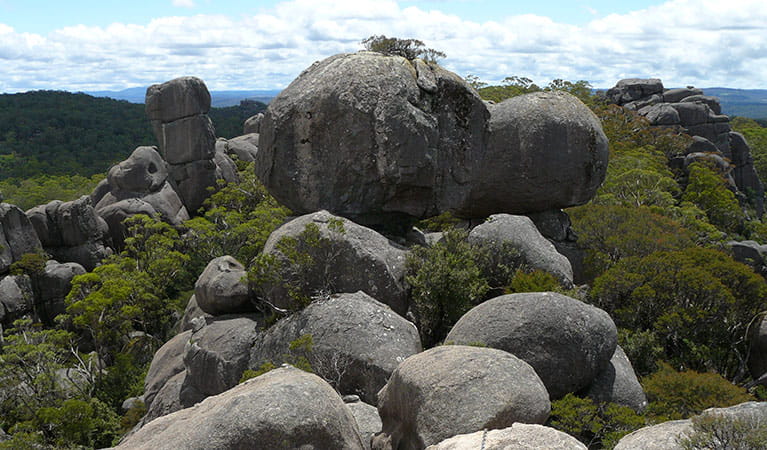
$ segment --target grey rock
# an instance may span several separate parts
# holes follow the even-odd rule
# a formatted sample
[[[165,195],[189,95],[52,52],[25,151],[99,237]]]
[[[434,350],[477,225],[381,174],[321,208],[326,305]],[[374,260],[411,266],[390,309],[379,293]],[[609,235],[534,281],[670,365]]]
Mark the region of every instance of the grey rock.
[[[66,307],[65,298],[70,292],[72,279],[76,276],[86,273],[86,269],[80,264],[71,262],[67,263],[60,263],[54,260],[47,261],[43,272],[35,280],[37,287],[37,297],[35,303],[35,310],[41,321],[47,324],[53,324],[55,317],[66,312]]]
[[[734,180],[738,188],[741,192],[750,192],[753,199],[757,215],[761,216],[764,210],[764,195],[765,191],[763,183],[757,174],[750,148],[745,138],[742,134],[734,132],[728,133],[732,164],[734,165],[733,176]]]
[[[652,125],[678,125],[680,122],[680,116],[677,110],[670,105],[665,103],[661,103],[645,107],[639,110],[639,114],[644,115],[649,120]]]
[[[692,96],[702,96],[704,92],[700,89],[694,88],[678,88],[676,89],[670,89],[665,91],[662,95],[664,102],[669,103],[676,103],[680,102],[684,99],[688,98]]]
[[[574,232],[571,227],[571,222],[569,216],[562,210],[555,209],[527,215],[532,221],[538,231],[547,239],[551,241],[566,241],[574,238]]]
[[[137,397],[132,397],[125,399],[121,405],[121,411],[126,412],[131,409],[138,407],[143,404],[143,400],[141,396]]]
[[[540,92],[515,97],[490,107],[489,134],[487,149],[475,167],[475,177],[471,181],[471,194],[469,203],[455,209],[458,215],[480,218],[496,213],[524,214],[578,205],[590,201],[606,175],[608,153],[607,140],[595,115],[575,97],[563,92]]]
[[[216,189],[217,185],[217,167],[212,159],[206,159],[178,165],[170,165],[170,171],[171,177],[176,185],[175,189],[187,210],[192,215],[196,213],[210,195],[210,188]]]
[[[703,95],[692,95],[685,98],[679,101],[683,103],[690,102],[698,102],[706,104],[712,110],[714,114],[719,115],[721,114],[721,106],[718,99],[716,97]]]
[[[607,91],[606,96],[610,102],[621,105],[637,100],[657,94],[662,94],[664,90],[661,80],[657,79],[639,79],[634,78],[630,79],[619,80],[615,87]]]
[[[211,260],[195,283],[195,295],[198,306],[205,312],[212,315],[218,315],[252,311],[256,310],[250,298],[247,279],[247,273],[245,267],[233,257],[226,255]]]
[[[111,191],[111,187],[107,179],[104,179],[99,182],[90,195],[92,205],[97,205],[105,195],[106,195]]]
[[[491,450],[539,449],[556,450],[587,450],[586,446],[572,436],[558,430],[537,424],[531,424],[515,423],[510,427],[498,430],[488,430],[455,436],[443,441],[438,444],[429,446],[426,450],[474,450],[478,449]]]
[[[298,306],[295,301],[288,296],[286,283],[293,283],[308,297],[324,292],[354,292],[361,290],[392,308],[397,313],[404,316],[408,308],[407,290],[404,280],[406,251],[375,231],[324,211],[320,211],[299,217],[283,225],[272,233],[265,244],[263,254],[273,255],[283,262],[288,261],[280,251],[278,243],[284,238],[297,239],[299,251],[309,255],[313,262],[299,278],[295,274],[295,268],[283,264],[278,282],[263,286],[259,288],[271,303],[282,308],[294,308]],[[321,241],[319,245],[307,245],[305,231],[308,226],[317,228]]]
[[[549,293],[522,293],[500,296],[478,305],[464,315],[454,326],[445,340],[462,344],[481,342],[490,347],[505,350],[530,364],[542,379],[552,399],[558,399],[571,392],[577,392],[590,385],[597,375],[604,370],[614,353],[617,343],[617,329],[608,314],[600,309],[561,294]]]
[[[587,396],[597,402],[610,402],[629,407],[639,413],[647,407],[647,399],[642,387],[637,378],[632,365],[622,348],[618,345],[609,363],[596,377],[586,392]]]
[[[614,448],[616,450],[683,450],[678,440],[682,439],[692,431],[691,421],[688,419],[664,422],[660,424],[642,428],[623,437]]]
[[[179,334],[168,341],[155,353],[145,378],[144,387],[144,402],[148,409],[152,406],[154,399],[157,394],[171,377],[185,370],[183,359],[184,351],[187,343],[191,337],[192,332],[188,331]]]
[[[215,147],[215,130],[211,121],[207,115],[197,115],[179,119],[169,123],[163,123],[160,129],[161,134],[157,136],[160,146],[160,151],[164,160],[173,165],[177,165],[202,160],[209,160],[214,157]]]
[[[692,136],[692,142],[685,151],[686,154],[695,153],[720,153],[718,147],[713,143],[707,139],[699,136]]]
[[[247,162],[253,162],[258,152],[259,135],[255,133],[245,134],[245,135],[233,138],[227,141],[227,153],[236,155],[238,159]]]
[[[154,420],[122,442],[117,448],[157,450],[194,449],[275,448],[330,449],[363,449],[362,443],[351,413],[333,389],[319,377],[291,367],[284,367],[245,382],[222,394],[208,398],[191,408],[184,409]]]
[[[161,189],[155,192],[150,193],[140,198],[150,204],[160,215],[162,220],[175,226],[179,226],[190,217],[186,208],[178,195],[169,182],[165,182]]]
[[[11,275],[0,278],[0,322],[9,325],[13,323],[13,321],[33,312],[34,294],[31,282],[28,276],[24,275]]]
[[[145,108],[149,119],[153,121],[170,122],[187,117],[200,114],[205,114],[210,110],[211,102],[210,93],[202,80],[194,77],[182,77],[160,84],[151,85],[146,91]]]
[[[370,449],[373,436],[382,431],[382,423],[376,407],[358,400],[355,402],[345,402],[355,420],[365,449]]]
[[[124,241],[127,235],[127,231],[123,223],[126,219],[135,215],[142,214],[152,217],[159,215],[152,205],[138,198],[130,198],[112,203],[98,209],[99,215],[104,219],[108,226],[111,240],[117,249],[121,249],[124,245]]]
[[[7,273],[12,263],[21,259],[22,255],[26,253],[35,253],[42,250],[42,246],[35,230],[29,219],[22,210],[14,205],[6,203],[0,203],[0,274]]]
[[[179,332],[190,330],[193,326],[193,320],[201,316],[205,320],[214,316],[202,310],[197,303],[196,297],[193,293],[188,302],[183,315],[178,325]]]
[[[543,237],[529,217],[504,214],[497,214],[489,217],[486,222],[474,228],[469,234],[468,239],[470,243],[487,248],[496,253],[504,252],[504,243],[518,250],[524,263],[532,268],[550,273],[556,277],[565,287],[571,287],[573,282],[573,272],[569,260],[564,256],[557,252],[553,244]]]
[[[158,418],[195,405],[207,397],[202,394],[187,382],[187,374],[186,369],[171,376],[154,395],[153,400],[146,413],[138,425],[141,427],[150,422]]]
[[[243,129],[243,134],[245,135],[255,133],[260,133],[260,124],[263,119],[264,115],[263,113],[259,113],[250,117],[244,122]]]
[[[137,193],[143,193],[154,192],[160,189],[168,178],[168,171],[165,162],[156,147],[141,146],[136,148],[128,158],[114,166],[108,172],[107,179],[109,186],[114,189]]]
[[[413,324],[395,313],[386,305],[361,292],[333,295],[324,300],[315,301],[304,309],[282,320],[271,327],[257,339],[252,351],[250,367],[255,369],[268,361],[279,363],[290,351],[290,343],[304,335],[311,335],[313,344],[310,354],[304,355],[312,365],[314,372],[326,379],[342,394],[356,394],[368,403],[376,404],[376,395],[399,364],[407,358],[422,351],[418,332]]]
[[[698,103],[670,103],[668,105],[674,108],[679,115],[680,123],[686,127],[703,124],[711,122],[709,119],[712,114],[712,112],[706,104]]]
[[[214,155],[214,162],[217,168],[216,171],[216,179],[222,179],[228,183],[233,183],[239,181],[239,177],[237,172],[237,168],[234,162],[227,154],[225,148],[219,144],[220,140],[216,144],[216,151]]]
[[[506,428],[517,422],[543,424],[550,413],[548,393],[537,374],[527,363],[508,353],[496,349],[448,345],[434,348],[410,357],[399,366],[379,395],[378,410],[383,423],[383,431],[373,439],[372,449],[421,449],[458,434],[469,433],[481,430]]]
[[[257,334],[258,322],[248,317],[236,317],[223,320],[212,321],[197,331],[193,331],[185,346],[183,359],[187,374],[185,384],[206,396],[216,395],[237,385],[248,363],[250,349],[254,343]]]
[[[755,380],[760,378],[762,375],[767,374],[767,315],[763,315],[752,322],[748,331],[748,338],[750,342],[751,348],[747,361],[750,374]]]

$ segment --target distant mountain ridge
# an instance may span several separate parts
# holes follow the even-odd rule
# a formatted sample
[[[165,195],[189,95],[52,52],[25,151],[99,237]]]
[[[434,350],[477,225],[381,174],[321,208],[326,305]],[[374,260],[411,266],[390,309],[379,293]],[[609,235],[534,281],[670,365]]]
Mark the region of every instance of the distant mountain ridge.
[[[264,103],[268,103],[279,94],[280,90],[225,90],[223,91],[211,91],[212,107],[226,107],[239,105],[241,100],[252,100]],[[116,91],[87,91],[83,93],[96,97],[106,97],[118,100],[124,100],[133,103],[138,103],[143,104],[145,100],[146,87],[134,87]]]

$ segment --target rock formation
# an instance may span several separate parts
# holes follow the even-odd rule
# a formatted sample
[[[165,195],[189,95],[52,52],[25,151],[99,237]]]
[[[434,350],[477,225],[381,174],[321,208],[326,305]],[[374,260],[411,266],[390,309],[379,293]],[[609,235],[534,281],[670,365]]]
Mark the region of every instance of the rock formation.
[[[497,430],[485,430],[456,436],[430,446],[426,450],[444,450],[509,449],[583,450],[587,450],[586,446],[573,437],[563,432],[545,426],[533,424],[515,423],[510,427]]]
[[[532,367],[516,357],[501,350],[446,344],[412,356],[400,364],[379,394],[378,407],[384,430],[374,438],[372,448],[381,450],[408,449],[420,449],[456,435],[488,429],[508,428],[516,422],[538,424],[545,423],[550,411],[548,392]]]
[[[195,284],[195,300],[200,309],[206,313],[216,315],[254,311],[254,306],[251,300],[246,277],[247,273],[244,266],[231,256],[222,256],[211,260]]]
[[[609,363],[594,379],[586,392],[586,396],[598,403],[610,402],[629,407],[638,412],[643,411],[647,405],[647,399],[631,363],[623,350],[619,345],[616,349]]]
[[[29,219],[22,210],[13,205],[5,203],[0,203],[0,276],[9,271],[11,264],[21,259],[22,255],[29,253],[35,253],[42,250],[42,246],[35,230]]]
[[[599,373],[604,370],[614,353],[617,343],[617,329],[607,313],[595,307],[557,293],[521,293],[496,297],[475,307],[463,316],[447,335],[446,341],[461,344],[478,343],[509,352],[532,366],[541,378],[553,400],[588,387]]]
[[[607,100],[636,112],[648,119],[652,125],[676,127],[695,138],[686,151],[686,155],[694,154],[700,157],[708,151],[727,159],[737,189],[748,196],[760,217],[764,210],[764,187],[755,170],[750,148],[741,134],[732,131],[728,116],[721,114],[721,108],[718,100],[714,97],[704,95],[703,91],[692,87],[677,89],[664,89],[662,82],[657,79],[623,79],[605,93]]]
[[[259,150],[256,157],[256,173],[275,198],[299,214],[325,209],[364,224],[380,225],[408,218],[425,218],[450,210],[463,217],[483,218],[495,212],[527,213],[582,204],[589,200],[604,178],[607,164],[607,142],[597,118],[576,98],[564,93],[536,93],[489,106],[458,76],[433,64],[369,52],[333,56],[311,66],[273,100],[260,123]]]

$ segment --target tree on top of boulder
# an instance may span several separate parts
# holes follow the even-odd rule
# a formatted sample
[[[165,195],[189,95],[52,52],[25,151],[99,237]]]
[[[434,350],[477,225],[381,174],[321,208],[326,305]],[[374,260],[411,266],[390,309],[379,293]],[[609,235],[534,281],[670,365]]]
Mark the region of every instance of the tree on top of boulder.
[[[384,35],[373,35],[360,41],[366,50],[382,53],[386,55],[394,55],[401,56],[409,60],[420,58],[428,62],[437,62],[439,59],[447,57],[445,53],[441,51],[426,47],[422,41],[415,39],[402,39],[394,37],[389,38]]]

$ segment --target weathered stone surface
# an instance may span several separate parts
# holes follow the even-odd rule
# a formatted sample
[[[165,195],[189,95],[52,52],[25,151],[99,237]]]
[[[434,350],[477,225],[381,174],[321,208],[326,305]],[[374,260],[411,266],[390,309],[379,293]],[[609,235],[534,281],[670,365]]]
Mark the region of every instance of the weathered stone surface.
[[[195,283],[195,295],[197,303],[202,310],[212,315],[218,315],[251,311],[256,310],[250,298],[247,280],[247,273],[245,267],[233,257],[227,255],[213,259],[206,267]]]
[[[710,109],[706,104],[700,103],[669,103],[668,105],[674,108],[679,115],[679,119],[681,124],[686,127],[698,125],[712,122],[709,118],[712,113]]]
[[[573,280],[573,271],[568,259],[557,251],[553,244],[542,235],[529,217],[504,214],[497,214],[489,217],[486,222],[474,228],[469,234],[468,239],[470,243],[487,248],[492,252],[499,253],[504,252],[504,245],[510,246],[519,251],[523,262],[531,268],[551,273],[564,285],[568,287],[572,286]]]
[[[0,203],[0,274],[7,273],[12,263],[21,259],[22,255],[26,253],[34,253],[42,250],[42,246],[35,230],[29,219],[22,210],[14,205],[4,203]]]
[[[203,81],[195,77],[182,77],[160,84],[156,84],[149,87],[146,92],[145,105],[146,113],[152,121],[170,122],[187,117],[200,114],[205,114],[210,110],[211,102],[210,94]]]
[[[632,365],[622,348],[618,345],[608,365],[599,373],[586,391],[586,395],[596,402],[610,402],[629,407],[638,412],[643,411],[647,405],[647,399],[642,387],[637,378]]]
[[[537,449],[558,450],[587,450],[586,446],[573,437],[563,432],[542,425],[532,424],[515,423],[511,427],[498,430],[488,430],[455,436],[438,444],[429,446],[426,450],[474,450],[478,449],[491,450]]]
[[[676,103],[680,102],[684,99],[688,98],[692,96],[702,96],[703,92],[701,89],[693,88],[678,88],[676,89],[670,89],[663,92],[662,96],[664,102],[669,103]]]
[[[490,347],[505,350],[530,364],[542,379],[552,399],[558,399],[571,392],[576,392],[590,385],[594,379],[609,363],[617,344],[617,331],[614,323],[607,313],[600,309],[563,295],[550,293],[521,293],[501,296],[487,301],[473,308],[458,321],[448,335],[446,341],[464,344],[480,342]]]
[[[197,303],[196,296],[193,294],[190,298],[185,309],[184,313],[177,326],[178,326],[179,333],[193,328],[193,320],[201,317],[203,321],[214,316],[202,310]]]
[[[624,79],[617,82],[616,86],[607,91],[606,96],[610,102],[621,105],[657,94],[662,94],[664,89],[660,79]]]
[[[148,406],[146,414],[140,421],[139,426],[143,426],[155,419],[189,407],[193,406],[203,400],[206,396],[200,393],[186,381],[187,373],[185,369],[169,378],[156,393],[150,406]]]
[[[111,188],[136,193],[147,193],[159,190],[165,182],[168,176],[166,164],[156,147],[140,146],[135,149],[127,159],[112,167],[108,172],[107,181]]]
[[[260,133],[260,124],[263,119],[264,115],[263,113],[259,113],[250,117],[244,122],[243,127],[243,135],[255,133]]]
[[[315,301],[304,309],[282,320],[268,329],[255,343],[252,352],[250,367],[256,369],[266,361],[279,362],[289,351],[290,343],[304,335],[311,335],[313,344],[311,353],[306,356],[317,374],[330,381],[343,394],[356,394],[369,403],[376,404],[376,395],[399,364],[407,358],[422,351],[418,332],[413,324],[395,313],[386,305],[361,292],[333,295],[324,300]]]
[[[212,321],[196,331],[192,330],[192,334],[186,342],[183,359],[187,372],[186,383],[205,396],[216,395],[237,385],[248,363],[250,349],[254,343],[257,333],[258,323],[253,319],[246,317],[239,317]]]
[[[239,177],[237,172],[237,168],[234,162],[227,154],[225,148],[219,145],[217,140],[215,155],[213,159],[216,166],[216,175],[217,179],[222,179],[228,183],[233,183],[239,181]]]
[[[716,146],[716,145],[707,139],[699,136],[692,136],[692,142],[685,151],[685,154],[696,153],[720,153],[720,150]]]
[[[65,313],[66,309],[65,298],[70,291],[72,279],[76,276],[86,273],[86,269],[80,264],[71,262],[67,263],[60,263],[54,260],[48,260],[42,273],[36,278],[35,282],[37,287],[38,293],[35,303],[35,310],[41,321],[48,324],[53,324],[56,316]]]
[[[215,150],[215,130],[210,119],[206,114],[187,117],[168,123],[163,123],[159,138],[161,155],[169,164],[176,165],[202,160],[209,160],[213,158]]]
[[[213,188],[217,187],[216,168],[215,162],[211,159],[205,159],[179,165],[170,165],[170,176],[175,182],[177,192],[187,210],[193,214],[197,212],[205,200],[210,196],[210,192],[208,188]]]
[[[734,181],[740,190],[747,193],[751,192],[751,197],[754,199],[757,212],[764,210],[764,195],[765,191],[763,183],[760,179],[756,171],[750,148],[745,138],[742,134],[734,132],[728,133],[731,160],[734,167],[733,174]]]
[[[236,155],[238,159],[248,162],[254,161],[258,150],[259,135],[255,133],[251,133],[231,139],[227,141],[227,153]]]
[[[151,407],[155,397],[169,379],[175,375],[185,370],[183,359],[184,351],[186,345],[191,337],[191,331],[187,331],[179,334],[168,341],[155,353],[145,378],[144,387],[144,402],[147,408]]]
[[[358,397],[354,396],[357,400],[348,401],[344,398],[346,404],[355,420],[365,449],[371,449],[371,440],[374,435],[382,430],[382,423],[376,407],[360,401]]]
[[[703,103],[709,106],[715,115],[721,115],[721,106],[718,99],[716,97],[703,95],[693,95],[686,97],[679,101],[683,103],[690,102],[698,102]]]
[[[767,374],[767,315],[763,315],[761,318],[753,322],[749,328],[748,332],[748,336],[751,346],[751,350],[748,357],[748,366],[750,374],[754,379],[758,379],[763,375]]]
[[[500,212],[523,214],[583,204],[592,198],[606,176],[607,160],[607,140],[595,115],[575,97],[563,92],[540,92],[511,98],[490,107],[489,138],[486,151],[475,168],[475,175],[471,181],[471,195],[469,204],[456,208],[458,213],[468,217],[483,217]]]
[[[679,114],[676,109],[669,105],[664,103],[660,103],[645,107],[639,110],[638,112],[646,117],[652,125],[678,125],[680,122]]]
[[[299,214],[325,209],[364,224],[385,225],[406,218],[425,218],[449,210],[466,217],[484,217],[495,212],[524,213],[581,204],[589,200],[604,177],[607,159],[606,139],[594,114],[574,97],[563,93],[538,93],[507,100],[489,109],[463,79],[437,66],[369,52],[336,55],[311,66],[272,101],[260,125],[259,151],[256,156],[256,173],[274,197]]]
[[[187,210],[180,198],[169,182],[165,182],[160,190],[144,195],[141,199],[151,205],[160,215],[163,220],[177,227],[190,218]]]
[[[648,427],[642,428],[627,435],[622,438],[615,447],[615,450],[682,450],[679,440],[684,438],[692,429],[691,422],[688,418],[687,420],[680,420],[664,422],[660,424]]]
[[[53,258],[62,262],[74,262],[80,264],[87,270],[93,270],[103,259],[112,254],[108,225],[105,220],[98,215],[92,204],[90,196],[84,196],[76,200],[68,202],[55,200],[47,204],[34,207],[26,213],[38,236],[45,251]]]
[[[284,367],[247,381],[222,394],[208,398],[197,405],[154,420],[122,442],[117,448],[157,450],[193,449],[218,450],[241,448],[363,449],[354,419],[342,400],[331,387],[317,376],[291,367]]]
[[[28,276],[24,275],[15,276],[11,275],[0,278],[0,321],[6,325],[12,324],[13,321],[25,315],[33,312],[34,294],[31,282]]]
[[[99,215],[104,219],[108,226],[111,239],[116,248],[120,249],[123,247],[124,241],[127,235],[127,231],[123,224],[124,220],[132,216],[139,214],[143,214],[149,216],[158,216],[157,211],[148,203],[137,198],[130,198],[113,203],[98,210]]]
[[[408,358],[395,370],[386,386],[379,393],[378,409],[383,422],[383,431],[373,439],[372,449],[420,449],[456,435],[487,429],[506,428],[517,422],[543,424],[551,411],[548,394],[539,377],[529,365],[511,354],[496,349],[450,345],[433,348]]]
[[[298,250],[312,257],[313,264],[305,270],[301,278],[296,278],[292,267],[284,266],[278,278],[282,281],[261,289],[271,303],[282,308],[298,306],[288,295],[285,283],[293,283],[300,288],[302,293],[309,297],[322,292],[354,292],[361,290],[392,308],[397,313],[404,316],[408,308],[407,292],[404,280],[406,251],[375,231],[324,211],[320,211],[299,217],[283,225],[271,234],[264,247],[263,253],[275,256],[282,261],[287,261],[278,248],[278,242],[284,238],[297,239]],[[306,227],[318,229],[320,242],[317,246],[307,243]]]

